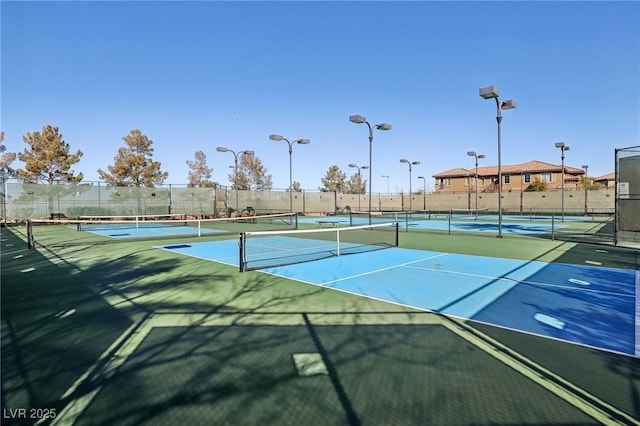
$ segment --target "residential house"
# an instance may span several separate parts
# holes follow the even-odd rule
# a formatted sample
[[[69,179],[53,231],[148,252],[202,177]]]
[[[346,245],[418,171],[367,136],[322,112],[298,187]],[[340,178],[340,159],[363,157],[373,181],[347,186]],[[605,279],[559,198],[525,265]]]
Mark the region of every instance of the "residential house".
[[[537,180],[546,182],[548,190],[560,190],[562,186],[562,166],[535,160],[524,163],[512,165],[501,165],[503,183],[502,188],[503,192],[515,192],[526,191],[529,186]],[[476,169],[454,168],[431,176],[435,179],[435,192],[451,193],[460,192],[476,192]],[[498,166],[483,166],[477,168],[477,184],[478,192],[493,192],[498,190]],[[565,165],[564,170],[564,190],[582,188],[581,179],[585,172],[582,168],[576,168]]]
[[[605,188],[610,189],[614,189],[615,187],[615,173],[612,172],[605,175],[599,177],[593,178],[593,182],[594,184],[598,183],[603,185]]]

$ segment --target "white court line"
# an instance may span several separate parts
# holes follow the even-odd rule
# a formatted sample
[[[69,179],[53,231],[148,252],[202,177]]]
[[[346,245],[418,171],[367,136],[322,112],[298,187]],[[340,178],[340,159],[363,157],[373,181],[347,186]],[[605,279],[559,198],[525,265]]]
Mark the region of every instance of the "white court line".
[[[163,250],[174,253],[179,253],[177,254],[188,256],[202,260],[211,261],[231,266],[238,266],[237,256],[232,256],[221,258],[217,258],[205,257],[182,252],[178,252],[175,250],[163,247],[164,246],[151,246],[154,248]],[[233,262],[229,263],[224,261],[226,259],[233,259]]]
[[[525,280],[521,281],[507,276],[493,276],[463,272],[454,270],[447,270],[423,267],[415,266],[406,266],[409,268],[435,272],[442,272],[457,275],[468,276],[478,278],[500,280],[507,280],[513,282],[531,285],[570,290],[577,290],[586,292],[590,292],[598,294],[603,294],[620,297],[636,297],[633,295],[589,288],[569,286],[565,285]]]
[[[89,377],[98,371],[98,367],[106,361],[107,363],[103,370],[105,377],[107,377],[126,361],[129,356],[149,333],[153,327],[150,323],[152,316],[143,318],[139,321],[135,322],[122,333],[101,355],[96,362],[70,386],[60,399],[63,400],[73,394],[81,384],[88,380]],[[102,387],[100,385],[91,391],[69,402],[51,424],[52,426],[73,425],[77,419],[85,410]],[[113,350],[120,345],[123,345],[116,353],[112,355]]]
[[[418,259],[400,264],[390,266],[349,276],[321,283],[323,285],[328,285],[358,277],[365,276],[397,268],[402,267],[406,267],[411,264],[440,257],[447,255],[449,253],[441,253],[436,255]]]
[[[7,252],[7,251],[2,250],[2,254],[1,252],[0,256],[7,256],[12,255],[16,253],[28,252],[29,250],[25,248],[26,249],[22,249],[10,251]]]

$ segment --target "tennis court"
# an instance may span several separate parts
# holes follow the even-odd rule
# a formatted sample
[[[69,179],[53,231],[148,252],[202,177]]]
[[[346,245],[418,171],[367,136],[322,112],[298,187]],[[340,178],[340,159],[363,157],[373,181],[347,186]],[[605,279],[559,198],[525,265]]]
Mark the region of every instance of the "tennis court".
[[[397,248],[343,256],[330,257],[311,262],[298,263],[263,269],[264,273],[408,307],[432,311],[577,344],[632,356],[640,356],[637,331],[639,325],[635,312],[640,310],[636,295],[640,284],[639,272],[631,270],[486,257]],[[239,264],[237,240],[167,245],[159,247],[168,251],[235,266]]]
[[[638,253],[601,246],[584,246],[515,234],[501,240],[480,235],[436,235],[367,226],[359,230],[313,226],[297,230],[288,222],[227,223],[228,235],[213,234],[202,238],[171,235],[158,239],[107,237],[70,228],[68,223],[35,225],[31,231],[39,250],[27,250],[25,228],[2,229],[3,406],[10,408],[37,407],[57,410],[56,420],[37,423],[57,425],[133,424],[349,424],[353,425],[476,424],[638,424],[637,385],[638,352],[635,321]],[[241,259],[260,271],[238,273]],[[290,265],[293,247],[304,253]],[[245,234],[244,247],[234,235],[239,230]],[[330,235],[339,233],[340,247]]]
[[[402,227],[412,230],[426,230],[445,231],[450,230],[454,232],[486,232],[497,233],[499,225],[497,215],[494,219],[488,216],[481,217],[477,220],[466,218],[468,219],[454,218],[450,222],[444,218],[431,217],[428,215],[414,216],[406,221],[403,215],[394,218],[384,216],[380,217],[372,216],[372,223],[383,223],[392,220],[398,220]],[[554,229],[559,229],[564,227],[564,225],[558,224],[542,223],[545,219],[536,219],[535,223],[530,220],[515,216],[515,219],[507,218],[502,225],[502,232],[508,234],[516,234],[533,235],[549,233]],[[357,226],[368,224],[368,218],[363,216],[352,217],[351,220],[347,217],[336,217],[334,220],[337,225],[349,226],[350,224]],[[319,223],[318,219],[312,218],[298,218],[299,222],[308,224]]]

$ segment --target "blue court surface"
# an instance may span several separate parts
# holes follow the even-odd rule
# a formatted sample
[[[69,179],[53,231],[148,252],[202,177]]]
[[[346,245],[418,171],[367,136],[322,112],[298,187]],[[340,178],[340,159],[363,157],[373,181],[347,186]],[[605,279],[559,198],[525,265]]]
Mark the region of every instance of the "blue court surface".
[[[111,227],[98,224],[94,225],[90,225],[82,231],[89,232],[103,236],[113,238],[145,238],[169,236],[206,235],[211,235],[224,232],[211,229],[198,228],[184,225],[166,226],[159,226],[152,223],[140,223],[125,227],[119,226],[115,226]]]
[[[620,269],[495,258],[396,248],[391,248],[372,252],[333,257],[315,261],[265,269],[261,272],[379,300],[476,321],[627,355],[640,357],[640,338],[636,333],[640,326],[640,306],[636,294],[640,286],[640,275],[637,271]],[[238,262],[238,243],[235,239],[224,241],[166,245],[159,248],[177,253],[237,266]]]
[[[423,219],[409,220],[408,225],[409,229],[425,229],[447,231],[450,225],[451,231],[458,232],[490,232],[494,233],[498,232],[497,215],[495,221],[489,221],[489,217],[485,219],[481,218],[477,221],[471,219],[459,220],[452,219],[451,224],[446,220],[433,220]],[[546,233],[551,233],[553,228],[558,229],[563,228],[565,225],[540,223],[527,223],[520,221],[516,223],[509,223],[503,222],[502,227],[502,232],[509,234],[523,234],[530,235]],[[327,219],[313,218],[299,218],[297,222],[302,223],[317,224],[324,221],[330,223]],[[349,218],[343,218],[338,217],[332,218],[330,222],[335,222],[335,225],[342,226],[349,226]],[[353,226],[364,225],[369,224],[367,216],[359,217],[353,219]],[[381,218],[373,216],[372,223],[385,223],[394,221],[394,218]],[[397,219],[402,230],[406,228],[407,224],[404,218]]]

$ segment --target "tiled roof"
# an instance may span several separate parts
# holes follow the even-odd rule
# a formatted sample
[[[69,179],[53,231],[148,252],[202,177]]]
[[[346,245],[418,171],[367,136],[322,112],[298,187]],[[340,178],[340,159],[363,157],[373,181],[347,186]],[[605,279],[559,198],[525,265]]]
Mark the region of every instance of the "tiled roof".
[[[603,181],[614,181],[615,179],[615,173],[612,172],[607,174],[593,179],[594,182]]]
[[[471,176],[475,175],[475,170],[473,171],[462,168],[454,168],[456,169],[451,169],[431,176],[435,178],[446,177],[458,177]],[[480,169],[482,168],[478,167],[479,174],[480,176]]]
[[[528,162],[514,165],[502,165],[502,174],[509,174],[532,173],[551,172],[556,172],[560,173],[562,170],[562,165],[556,165],[536,160],[533,160]],[[469,170],[462,168],[455,168],[432,175],[432,177],[437,178],[471,176],[475,176],[475,169]],[[483,177],[498,176],[498,170],[497,166],[484,166],[478,168],[478,176]],[[584,170],[580,168],[576,168],[565,165],[565,174],[576,175],[584,175]]]

